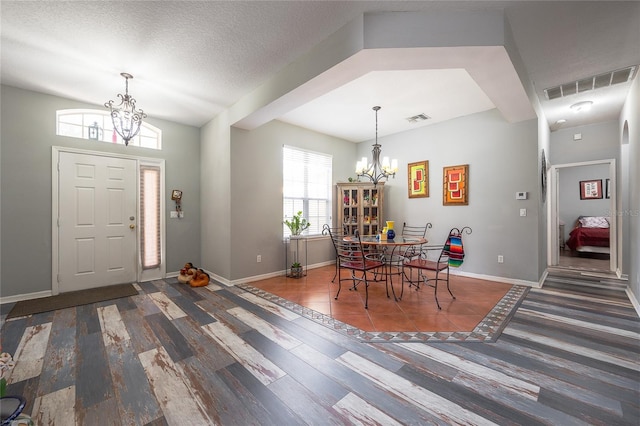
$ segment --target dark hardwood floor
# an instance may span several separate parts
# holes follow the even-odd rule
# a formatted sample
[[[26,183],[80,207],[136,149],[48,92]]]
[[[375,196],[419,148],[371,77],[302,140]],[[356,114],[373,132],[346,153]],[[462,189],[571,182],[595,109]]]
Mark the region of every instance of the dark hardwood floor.
[[[560,250],[559,262],[558,265],[560,267],[586,271],[609,271],[610,269],[609,255],[597,254],[582,254],[578,252],[569,250]]]
[[[549,276],[542,289],[531,289],[495,342],[433,343],[400,342],[366,343],[296,313],[242,288],[213,285],[193,289],[172,279],[139,284],[140,295],[4,321],[1,338],[4,351],[14,354],[17,362],[10,379],[9,393],[24,395],[28,401],[25,413],[30,413],[39,425],[248,425],[407,424],[638,425],[640,418],[640,321],[620,282],[565,272]]]

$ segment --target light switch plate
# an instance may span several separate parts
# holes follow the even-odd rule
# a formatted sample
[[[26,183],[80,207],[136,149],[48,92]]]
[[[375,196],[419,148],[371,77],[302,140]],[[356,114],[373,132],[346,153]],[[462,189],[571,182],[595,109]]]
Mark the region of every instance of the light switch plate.
[[[176,211],[171,211],[170,214],[170,218],[178,218],[178,212]]]
[[[520,216],[522,217],[526,217],[527,215],[527,210],[523,208],[524,209],[520,209]]]

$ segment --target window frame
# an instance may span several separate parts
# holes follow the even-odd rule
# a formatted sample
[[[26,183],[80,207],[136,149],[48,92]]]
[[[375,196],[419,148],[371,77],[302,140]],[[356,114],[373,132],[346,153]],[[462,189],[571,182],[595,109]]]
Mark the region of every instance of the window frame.
[[[138,158],[138,219],[138,273],[139,281],[142,282],[165,278],[166,273],[166,216],[165,209],[166,205],[165,188],[165,160],[161,159]],[[157,169],[159,173],[159,218],[159,236],[160,264],[152,268],[145,268],[143,265],[143,230],[144,218],[142,192],[142,171],[146,168]]]
[[[283,175],[282,180],[282,215],[283,219],[289,219],[299,211],[303,211],[303,217],[310,221],[312,226],[301,234],[306,237],[321,237],[323,223],[331,223],[332,219],[333,205],[333,155],[289,145],[283,145],[282,154]],[[294,154],[299,156],[304,168],[303,189],[303,195],[290,194],[286,191],[295,191],[295,188],[287,188],[287,173],[292,171],[293,167],[287,167],[288,161],[300,166],[300,162],[295,162]],[[326,185],[324,194],[313,196],[309,193],[310,176],[309,169],[315,164],[321,164],[326,168],[322,172],[325,177],[322,187]],[[283,239],[288,239],[291,235],[289,228],[283,222]],[[310,217],[311,206],[315,202],[316,215]],[[324,213],[320,214],[324,202]]]
[[[112,122],[110,112],[106,110],[82,109],[64,109],[56,111],[56,135],[60,136],[78,138],[96,142],[115,143],[119,145],[124,145],[122,138],[114,131]],[[162,130],[144,121],[143,120],[139,133],[129,141],[129,145],[149,149],[162,150]],[[98,122],[101,133],[98,140],[89,138],[89,128],[93,123]],[[65,132],[61,129],[66,126],[69,127],[76,126],[76,132]],[[149,143],[142,144],[143,140],[148,140]],[[64,117],[68,117],[67,121]]]

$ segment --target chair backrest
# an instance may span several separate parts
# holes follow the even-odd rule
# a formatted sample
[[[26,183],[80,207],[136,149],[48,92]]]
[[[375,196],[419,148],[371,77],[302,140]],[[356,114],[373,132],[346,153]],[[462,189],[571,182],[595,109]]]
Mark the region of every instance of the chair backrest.
[[[427,229],[431,228],[433,224],[428,223],[424,226],[409,225],[404,221],[401,233],[402,237],[425,238],[426,236]],[[422,252],[423,245],[415,246],[417,245],[412,245],[402,250],[402,253],[405,258],[410,259],[420,256]]]
[[[359,266],[364,267],[365,263],[364,253],[359,233],[357,231],[355,235],[349,236],[351,241],[345,241],[346,234],[343,228],[332,228],[325,224],[323,227],[323,235],[325,232],[330,235],[335,251],[338,263],[342,266]]]
[[[328,224],[324,224],[322,230],[322,234],[327,236],[331,236],[331,234],[345,234],[346,230],[344,226],[338,227],[332,227]]]
[[[425,238],[426,236],[427,229],[431,228],[433,224],[428,223],[424,226],[409,225],[404,221],[401,236],[414,237]]]

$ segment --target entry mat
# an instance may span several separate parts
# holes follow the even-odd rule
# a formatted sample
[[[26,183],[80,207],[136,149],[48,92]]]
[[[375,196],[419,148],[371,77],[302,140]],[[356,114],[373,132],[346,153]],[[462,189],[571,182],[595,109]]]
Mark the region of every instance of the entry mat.
[[[24,316],[61,309],[88,304],[130,296],[138,294],[138,292],[132,284],[121,284],[63,293],[58,295],[22,301],[17,302],[7,316],[7,319]]]

